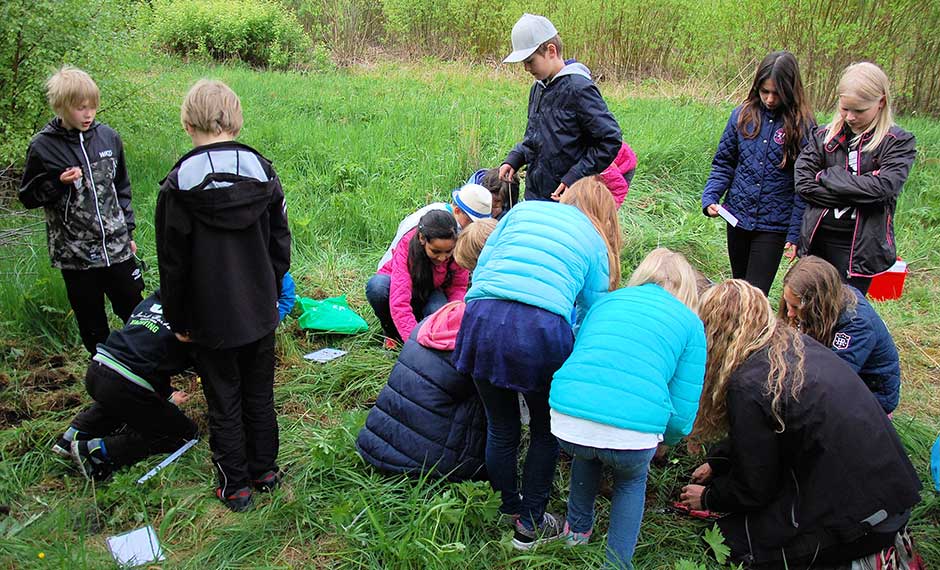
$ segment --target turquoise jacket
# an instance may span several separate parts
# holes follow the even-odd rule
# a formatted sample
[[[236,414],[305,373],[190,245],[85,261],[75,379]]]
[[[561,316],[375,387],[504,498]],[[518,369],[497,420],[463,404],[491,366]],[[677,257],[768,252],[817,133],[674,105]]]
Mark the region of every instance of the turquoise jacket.
[[[706,343],[703,326],[696,314],[657,284],[618,289],[607,295],[588,312],[576,339],[572,355],[554,375],[550,392],[550,408],[568,415],[638,432],[663,434],[665,443],[671,445],[690,432],[698,409],[706,362]]]
[[[480,255],[472,279],[472,285],[465,297],[466,303],[478,299],[495,299],[515,301],[537,307],[562,316],[571,323],[576,301],[580,310],[585,311],[609,290],[609,268],[606,244],[590,220],[575,206],[541,201],[526,201],[511,209],[500,222],[489,237]]]

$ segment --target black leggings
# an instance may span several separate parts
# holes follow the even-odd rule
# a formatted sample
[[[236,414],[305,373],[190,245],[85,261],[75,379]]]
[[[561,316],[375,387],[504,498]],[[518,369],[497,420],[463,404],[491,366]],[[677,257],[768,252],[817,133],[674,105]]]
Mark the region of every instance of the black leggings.
[[[830,228],[820,227],[814,236],[808,254],[823,258],[835,267],[843,281],[859,290],[863,295],[867,294],[872,279],[867,277],[848,276],[854,225],[843,228]]]
[[[778,269],[786,240],[786,234],[779,232],[742,230],[729,225],[727,227],[727,244],[733,279],[742,279],[762,290],[764,294],[768,295]]]

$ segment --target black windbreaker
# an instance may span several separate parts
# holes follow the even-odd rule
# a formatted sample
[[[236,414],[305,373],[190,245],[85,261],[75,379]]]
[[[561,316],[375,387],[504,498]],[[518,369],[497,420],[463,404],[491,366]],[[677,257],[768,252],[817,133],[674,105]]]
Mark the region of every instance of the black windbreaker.
[[[278,323],[277,303],[282,278],[289,268],[291,239],[287,223],[284,195],[278,178],[269,161],[248,146],[231,141],[197,147],[182,157],[162,182],[157,204],[155,225],[164,314],[175,332],[188,333],[194,342],[210,348],[231,348],[249,344],[272,332]]]
[[[765,387],[770,367],[766,348],[752,355],[733,372],[728,382],[727,405],[730,436],[708,460],[716,475],[703,494],[704,508],[744,516],[750,553],[733,552],[733,556],[757,562],[780,561],[782,556],[792,562],[811,558],[817,550],[851,542],[872,531],[872,524],[900,515],[919,502],[921,483],[888,417],[863,381],[832,351],[805,335],[805,382],[797,399],[785,392],[782,400],[786,429],[778,434]],[[727,521],[731,531],[740,524],[731,517],[718,522]]]

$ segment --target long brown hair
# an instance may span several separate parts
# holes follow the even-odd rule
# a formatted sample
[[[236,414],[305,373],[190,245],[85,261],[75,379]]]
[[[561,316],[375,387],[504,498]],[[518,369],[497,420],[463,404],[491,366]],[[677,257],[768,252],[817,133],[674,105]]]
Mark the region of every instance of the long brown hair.
[[[782,297],[777,315],[780,319],[826,346],[830,346],[834,338],[836,325],[843,309],[855,307],[857,300],[853,292],[843,284],[835,267],[825,260],[816,256],[807,256],[802,258],[788,270],[782,283],[800,300],[800,316],[796,319],[789,319],[786,303]]]
[[[622,247],[622,241],[616,205],[606,185],[595,175],[578,180],[562,194],[561,203],[575,206],[587,216],[604,241],[607,248],[609,267],[609,291],[618,288],[621,277],[620,254]]]
[[[758,65],[752,85],[739,114],[737,125],[738,132],[747,139],[754,139],[761,130],[761,109],[760,86],[768,79],[773,80],[780,102],[778,107],[783,116],[783,126],[785,137],[783,158],[778,168],[784,168],[793,165],[800,152],[802,141],[810,126],[814,124],[813,113],[809,100],[805,95],[796,58],[789,51],[777,51],[767,55]]]
[[[699,315],[704,324],[707,344],[707,363],[699,409],[692,436],[699,441],[717,440],[728,431],[727,394],[729,381],[737,368],[755,352],[767,349],[770,367],[763,394],[770,400],[772,414],[778,426],[776,430],[779,434],[786,429],[782,400],[787,393],[793,398],[797,398],[804,382],[804,366],[803,343],[798,333],[777,320],[774,316],[769,302],[760,290],[742,280],[728,280],[707,290],[702,297],[699,306]]]

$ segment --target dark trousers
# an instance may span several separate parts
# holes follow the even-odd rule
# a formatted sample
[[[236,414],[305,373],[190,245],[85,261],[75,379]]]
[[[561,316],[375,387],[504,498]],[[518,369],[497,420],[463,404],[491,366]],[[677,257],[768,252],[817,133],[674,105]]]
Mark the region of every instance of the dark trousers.
[[[768,295],[778,269],[786,240],[786,234],[778,232],[742,230],[727,224],[727,245],[733,278],[745,280]]]
[[[93,355],[97,344],[105,341],[110,331],[104,303],[105,295],[110,300],[113,311],[123,322],[127,321],[133,310],[142,300],[141,292],[144,288],[144,280],[134,257],[123,262],[104,267],[81,270],[61,269],[69,301],[77,321],[82,342],[86,349]]]
[[[202,387],[207,401],[209,421],[209,442],[223,495],[227,496],[248,485],[251,479],[256,479],[266,472],[277,469],[276,461],[278,453],[279,439],[273,395],[275,334],[272,330],[268,335],[250,344],[230,349],[211,349],[201,346],[196,347],[195,356],[197,369],[202,378]]]
[[[105,366],[93,361],[87,371],[85,381],[86,389],[96,403],[78,414],[70,424],[89,438],[102,437],[108,458],[117,466],[130,465],[151,455],[175,451],[187,441],[196,437],[197,428],[178,407],[154,392],[137,385]]]
[[[849,277],[848,273],[852,242],[854,231],[854,226],[847,226],[843,228],[832,228],[820,227],[814,236],[809,250],[809,254],[823,258],[835,267],[843,281],[859,290],[865,296],[871,284],[871,278],[865,277]]]
[[[518,451],[521,439],[521,430],[518,392],[494,386],[488,380],[474,380],[483,403],[487,420],[487,436],[485,452],[485,461],[492,488],[501,494],[502,503],[501,512],[509,514],[519,514],[524,524],[532,528],[540,526],[550,494],[559,452],[559,443],[550,430],[550,410],[548,402],[548,392],[535,392],[523,393],[530,415],[530,440],[523,469],[521,495],[518,483]]]
[[[375,274],[366,284],[366,296],[381,324],[385,336],[399,341],[404,342],[399,333],[392,317],[389,303],[390,295],[391,276],[386,274]],[[447,303],[447,296],[439,289],[435,289],[428,298],[420,315],[415,315],[418,322],[435,312]]]

